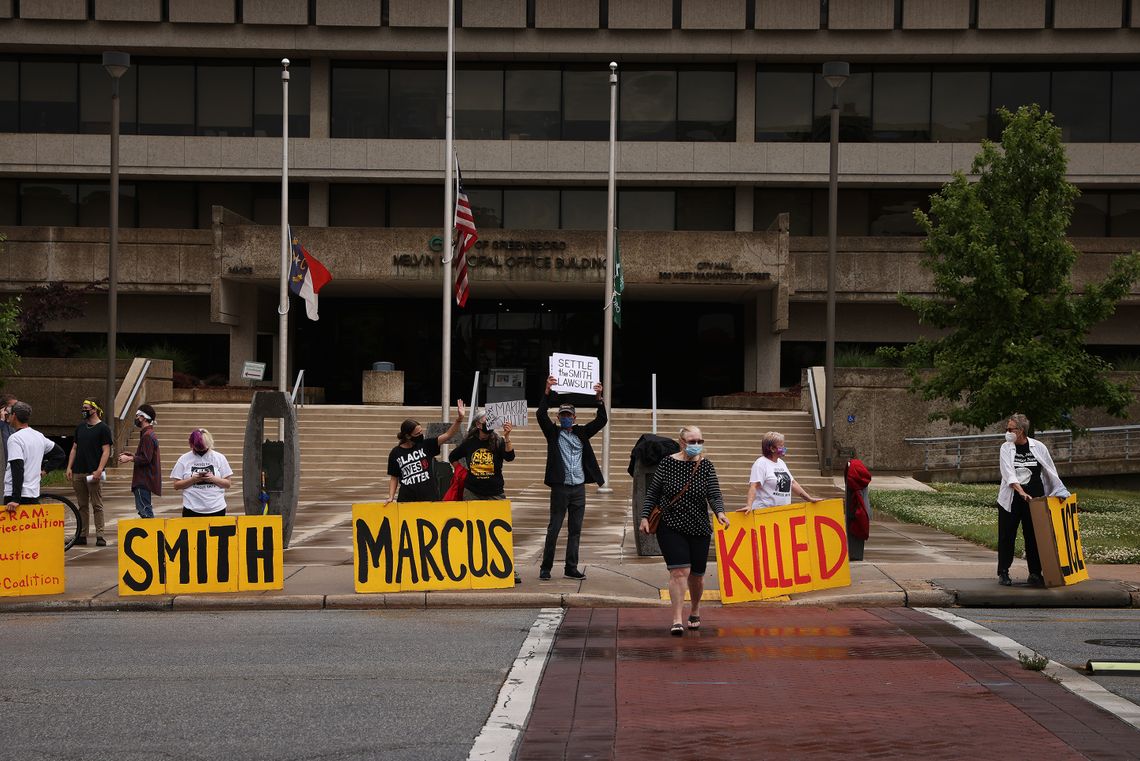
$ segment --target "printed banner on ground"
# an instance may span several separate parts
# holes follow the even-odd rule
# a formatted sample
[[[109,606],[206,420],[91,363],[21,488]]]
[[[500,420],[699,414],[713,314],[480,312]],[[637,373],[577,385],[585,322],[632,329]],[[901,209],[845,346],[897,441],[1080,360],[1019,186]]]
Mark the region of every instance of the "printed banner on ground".
[[[489,403],[485,407],[486,422],[489,427],[496,429],[502,429],[505,422],[509,422],[515,427],[526,427],[528,419],[526,399]]]
[[[64,505],[57,503],[20,506],[13,514],[0,506],[0,596],[17,596],[62,594],[65,590],[64,561]]]
[[[118,589],[120,596],[236,592],[283,589],[282,519],[280,515],[244,516],[210,518],[136,519],[118,521]]]
[[[362,503],[353,505],[353,537],[356,591],[360,593],[505,588],[514,587],[513,534],[510,500],[402,503]]]
[[[549,358],[550,374],[556,378],[556,383],[552,386],[552,390],[559,393],[594,394],[593,385],[600,382],[600,361],[597,357],[568,354],[555,353]]]
[[[717,527],[715,538],[718,574],[722,603],[733,603],[760,600],[777,596],[851,585],[843,500],[832,499],[814,503],[799,503],[781,507],[766,508],[749,513],[729,512],[729,528]]]
[[[1053,497],[1035,499],[1030,502],[1030,512],[1036,542],[1042,565],[1042,574],[1048,587],[1071,585],[1089,579],[1081,542],[1079,523],[1079,504],[1077,495],[1073,494],[1064,500]]]

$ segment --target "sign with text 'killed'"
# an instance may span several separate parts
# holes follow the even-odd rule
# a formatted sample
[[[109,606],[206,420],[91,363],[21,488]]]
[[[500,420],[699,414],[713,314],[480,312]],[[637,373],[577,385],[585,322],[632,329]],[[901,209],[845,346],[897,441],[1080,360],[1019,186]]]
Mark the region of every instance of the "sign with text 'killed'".
[[[851,585],[843,500],[832,499],[814,503],[799,503],[786,506],[765,508],[749,513],[729,512],[730,526],[722,529],[718,523],[715,538],[718,573],[722,602],[731,603],[761,600],[778,596]]]
[[[594,394],[593,386],[600,381],[600,360],[596,357],[580,355],[555,353],[550,357],[549,366],[549,373],[556,378],[556,383],[552,387],[553,391],[560,393]]]
[[[250,516],[234,516],[120,520],[118,524],[118,589],[120,596],[234,592],[283,589],[282,519],[280,515]]]
[[[502,429],[504,423],[508,422],[515,427],[525,427],[528,421],[527,406],[526,400],[518,400],[488,403],[485,407],[486,422],[489,427],[496,429]]]
[[[22,505],[12,513],[0,506],[0,596],[17,596],[62,594],[65,590],[64,563],[64,505],[56,503],[34,505]]]
[[[1090,579],[1084,557],[1079,524],[1079,505],[1077,495],[1073,494],[1064,500],[1054,497],[1033,499],[1030,503],[1030,513],[1042,568],[1042,574],[1048,587],[1066,586]]]
[[[362,503],[353,505],[353,537],[356,591],[362,593],[381,592],[513,588],[513,533],[510,502],[506,500],[400,503]]]

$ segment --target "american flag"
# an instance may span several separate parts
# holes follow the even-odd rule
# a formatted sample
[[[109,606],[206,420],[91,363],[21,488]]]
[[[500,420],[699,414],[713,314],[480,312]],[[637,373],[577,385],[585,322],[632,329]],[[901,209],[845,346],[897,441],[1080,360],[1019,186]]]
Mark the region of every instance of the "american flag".
[[[465,307],[469,292],[466,254],[474,245],[478,238],[477,232],[469,199],[463,187],[461,175],[456,157],[457,183],[457,192],[454,224],[456,229],[456,259],[455,298],[459,307]]]

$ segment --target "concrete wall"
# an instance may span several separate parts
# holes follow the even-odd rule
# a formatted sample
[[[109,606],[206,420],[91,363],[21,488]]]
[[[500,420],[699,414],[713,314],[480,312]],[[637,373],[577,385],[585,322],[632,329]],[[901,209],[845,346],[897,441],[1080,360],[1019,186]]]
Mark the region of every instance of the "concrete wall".
[[[820,26],[820,8],[819,3],[796,0],[756,0],[755,15],[755,25],[757,30],[818,30]]]
[[[389,0],[389,24],[393,27],[447,27],[447,0]],[[379,0],[375,3],[379,7]]]
[[[243,23],[249,24],[290,25],[307,25],[309,20],[308,9],[308,0],[243,0]]]
[[[828,27],[831,30],[864,29],[894,29],[894,0],[830,0]]]
[[[609,17],[608,24],[610,29],[673,29],[673,0],[609,0]]]
[[[745,28],[745,13],[746,9],[744,0],[703,0],[699,2],[685,2],[682,6],[682,29],[713,29],[736,30]]]
[[[95,0],[95,20],[103,21],[160,22],[162,6],[161,0]]]
[[[236,19],[236,6],[234,0],[169,0],[169,17],[171,22],[222,24],[233,24]]]
[[[970,0],[906,0],[903,11],[903,29],[968,29],[970,19]]]
[[[85,20],[87,16],[87,0],[21,0],[19,7],[20,17],[26,19],[73,20]]]
[[[316,23],[321,26],[379,27],[381,23],[381,0],[318,0],[316,8]],[[405,0],[391,0],[390,15],[395,26],[394,19],[410,6],[424,8],[436,4],[427,0],[418,3]]]
[[[1120,29],[1123,16],[1122,11],[1122,0],[1055,0],[1054,11],[1054,29]]]
[[[1046,0],[978,0],[978,29],[1040,29],[1044,27],[1046,14]]]
[[[463,15],[462,20],[464,28],[526,28],[526,0],[465,0],[463,4]]]
[[[599,0],[578,0],[572,3],[561,0],[536,0],[535,7],[535,26],[539,29],[598,29],[600,16]]]

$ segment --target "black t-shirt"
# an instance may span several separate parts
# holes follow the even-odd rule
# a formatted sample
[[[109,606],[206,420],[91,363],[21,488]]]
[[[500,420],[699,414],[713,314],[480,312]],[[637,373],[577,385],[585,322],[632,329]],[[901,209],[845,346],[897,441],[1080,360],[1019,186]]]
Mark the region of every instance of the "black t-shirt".
[[[432,475],[432,462],[441,450],[438,440],[434,437],[425,437],[421,443],[410,448],[397,445],[389,454],[387,474],[398,478],[400,486],[396,500],[402,502],[439,501],[440,496],[436,482]]]
[[[466,439],[450,454],[449,461],[454,462],[462,458],[467,458],[468,475],[464,485],[466,489],[479,496],[494,497],[504,492],[504,481],[502,475],[502,463],[515,460],[514,450],[508,452],[502,449],[496,451],[487,446],[488,442],[482,441],[475,436]]]
[[[76,452],[72,467],[72,472],[83,474],[93,473],[98,467],[102,454],[102,448],[104,444],[113,446],[113,436],[109,426],[105,422],[101,421],[90,427],[86,422],[77,425],[75,440]]]
[[[1013,464],[1015,475],[1024,489],[1033,498],[1044,496],[1044,487],[1041,475],[1041,465],[1031,451],[1030,446],[1027,442],[1026,444],[1015,444],[1015,452]]]

